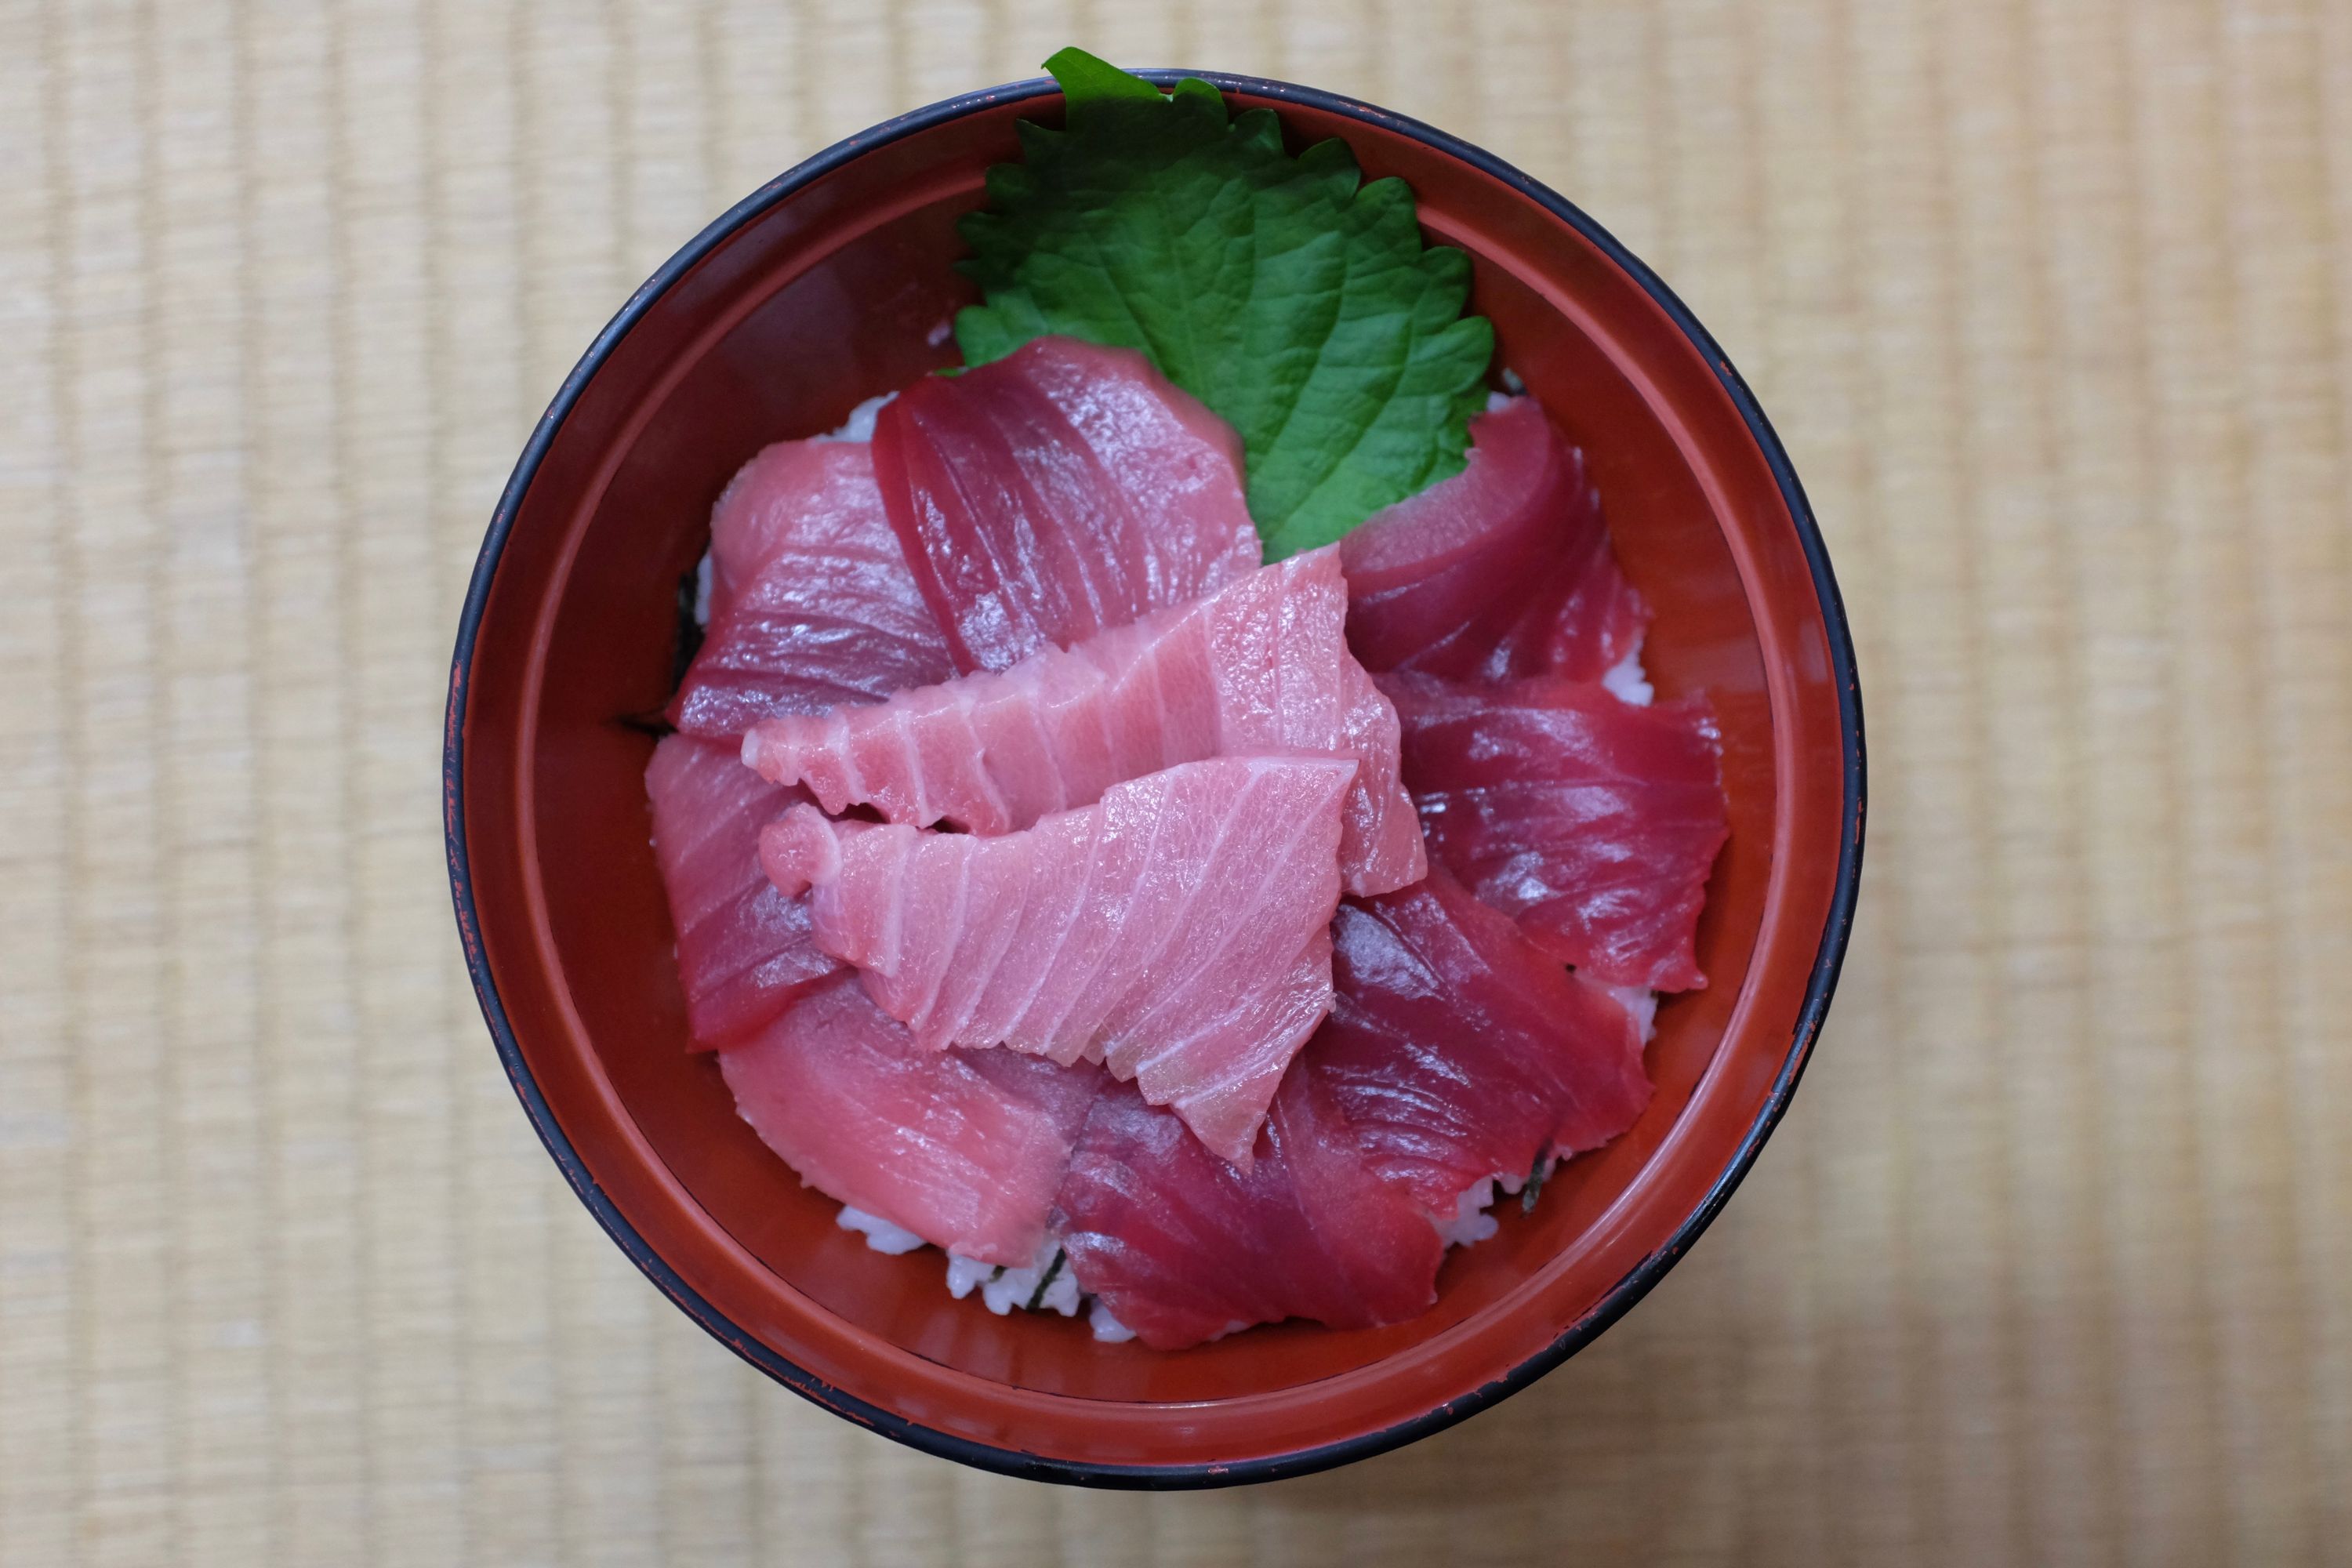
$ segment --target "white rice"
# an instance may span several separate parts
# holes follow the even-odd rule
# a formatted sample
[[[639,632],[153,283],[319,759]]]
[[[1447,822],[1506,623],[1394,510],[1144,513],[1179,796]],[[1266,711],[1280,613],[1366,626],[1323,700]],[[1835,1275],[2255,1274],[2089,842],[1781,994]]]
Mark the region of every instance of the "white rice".
[[[1432,1223],[1448,1247],[1469,1246],[1491,1237],[1498,1229],[1498,1220],[1487,1211],[1496,1200],[1496,1177],[1486,1177],[1470,1184],[1458,1196],[1455,1214],[1449,1219],[1432,1215]]]
[[[1655,1018],[1660,994],[1654,989],[1626,985],[1609,985],[1604,988],[1609,990],[1633,1017],[1639,1026],[1642,1043],[1646,1046],[1655,1036]]]
[[[898,395],[895,390],[863,401],[855,407],[841,426],[813,438],[819,441],[869,442],[873,437],[879,411]]]
[[[1603,673],[1601,682],[1611,693],[1630,705],[1644,707],[1651,705],[1654,699],[1654,690],[1648,679],[1641,658],[1642,638],[1638,637],[1633,646],[1620,661]]]
[[[1093,1300],[1089,1310],[1089,1321],[1093,1336],[1099,1342],[1112,1343],[1122,1342],[1135,1338],[1135,1331],[1118,1321],[1099,1299]]]
[[[1050,1310],[1066,1317],[1076,1315],[1082,1302],[1082,1294],[1066,1259],[1055,1267],[1062,1249],[1048,1237],[1029,1267],[1016,1268],[997,1267],[950,1252],[946,1277],[950,1294],[961,1300],[977,1287],[989,1310],[1000,1317],[1037,1299],[1039,1310]],[[1038,1287],[1050,1272],[1053,1278],[1039,1299]]]
[[[922,1237],[878,1216],[845,1205],[835,1221],[840,1228],[865,1234],[868,1248],[888,1255],[902,1255],[927,1245]]]

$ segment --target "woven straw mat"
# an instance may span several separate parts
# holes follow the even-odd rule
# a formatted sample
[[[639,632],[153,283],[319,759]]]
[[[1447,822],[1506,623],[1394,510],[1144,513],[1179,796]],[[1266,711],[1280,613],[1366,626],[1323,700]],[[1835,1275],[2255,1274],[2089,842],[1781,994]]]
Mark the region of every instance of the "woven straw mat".
[[[1457,8],[1328,0],[732,0],[698,7],[524,0],[0,5],[0,1563],[979,1563],[1008,1565],[2352,1562],[2352,15],[2345,0],[1487,1]],[[436,760],[456,607],[495,495],[537,412],[630,287],[736,196],[823,145],[904,108],[1019,75],[1069,40],[1132,64],[1188,63],[1325,84],[1458,131],[1570,195],[1670,279],[1759,391],[1818,505],[1860,640],[1875,784],[1865,900],[1835,1013],[1793,1111],[1723,1219],[1643,1307],[1538,1386],[1439,1438],[1333,1474],[1232,1493],[1152,1498],[1066,1491],[971,1473],[860,1432],[764,1383],[659,1298],[565,1191],[500,1075],[457,959],[442,863]]]

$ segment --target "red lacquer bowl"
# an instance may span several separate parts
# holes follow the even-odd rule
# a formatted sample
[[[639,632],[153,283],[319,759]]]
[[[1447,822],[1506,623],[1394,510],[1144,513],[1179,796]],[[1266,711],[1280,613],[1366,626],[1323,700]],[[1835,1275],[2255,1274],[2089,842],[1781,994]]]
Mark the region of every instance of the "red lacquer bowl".
[[[1589,455],[1625,567],[1658,612],[1646,658],[1663,695],[1705,690],[1721,717],[1732,828],[1698,935],[1709,988],[1667,1003],[1649,1060],[1659,1093],[1632,1132],[1556,1175],[1532,1217],[1507,1211],[1498,1237],[1449,1256],[1435,1307],[1413,1322],[1364,1331],[1286,1323],[1174,1354],[1093,1342],[1081,1320],[991,1314],[945,1293],[940,1259],[871,1253],[737,1119],[712,1058],[690,1053],[641,776],[676,670],[677,584],[704,547],[711,503],[737,467],[767,441],[833,427],[855,403],[951,360],[941,325],[971,291],[953,270],[956,217],[981,201],[984,168],[1016,157],[1015,120],[1059,116],[1053,84],[1031,81],[935,105],[846,141],[762,188],[711,226],[635,293],[569,377],[522,455],[490,526],[458,631],[447,719],[444,808],[457,921],[485,1016],[522,1103],[575,1191],[626,1253],[688,1314],[761,1369],[849,1419],[935,1453],[1020,1476],[1108,1485],[1202,1486],[1299,1473],[1389,1448],[1470,1415],[1557,1365],[1636,1302],[1697,1237],[1745,1173],[1788,1102],[1832,994],[1858,880],[1864,794],[1861,720],[1849,639],[1822,543],[1784,453],[1738,374],[1672,293],[1581,212],[1500,161],[1412,121],[1307,89],[1212,75],[1234,105],[1276,108],[1295,145],[1339,135],[1370,176],[1402,175],[1431,237],[1474,258],[1474,306],[1498,327],[1501,364],[1518,374]]]

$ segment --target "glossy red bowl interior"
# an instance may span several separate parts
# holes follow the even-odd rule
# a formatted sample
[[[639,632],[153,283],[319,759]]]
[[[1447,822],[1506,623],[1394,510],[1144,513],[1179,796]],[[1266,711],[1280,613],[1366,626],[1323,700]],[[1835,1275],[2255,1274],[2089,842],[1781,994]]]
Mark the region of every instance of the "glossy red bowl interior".
[[[1015,118],[1060,113],[1050,82],[974,94],[879,127],[779,179],[723,216],[635,295],[570,378],[520,460],[487,540],[460,634],[449,706],[446,808],[459,923],[484,1009],[518,1091],[569,1179],[618,1242],[680,1306],[750,1360],[843,1415],[936,1452],[1015,1473],[1108,1484],[1193,1485],[1293,1473],[1375,1451],[1454,1421],[1549,1369],[1631,1305],[1694,1238],[1744,1172],[1791,1092],[1833,984],[1859,866],[1863,773],[1851,653],[1827,564],[1787,460],[1729,364],[1649,272],[1561,199],[1484,153],[1383,111],[1278,83],[1216,78],[1234,104],[1278,108],[1294,145],[1340,135],[1370,176],[1404,176],[1430,235],[1475,258],[1475,308],[1496,322],[1501,355],[1589,454],[1625,566],[1657,610],[1646,659],[1663,694],[1705,690],[1721,716],[1732,826],[1699,933],[1709,988],[1666,1004],[1650,1060],[1658,1095],[1630,1134],[1556,1176],[1535,1215],[1507,1213],[1500,1237],[1449,1257],[1435,1308],[1412,1322],[1363,1332],[1284,1324],[1172,1355],[1094,1342],[1080,1321],[988,1312],[947,1296],[938,1257],[888,1258],[868,1251],[737,1119],[712,1058],[690,1053],[641,777],[676,673],[677,584],[705,546],[710,505],[734,469],[765,442],[834,426],[856,402],[951,359],[940,326],[971,292],[952,269],[955,218],[980,202],[984,168],[1016,156]]]

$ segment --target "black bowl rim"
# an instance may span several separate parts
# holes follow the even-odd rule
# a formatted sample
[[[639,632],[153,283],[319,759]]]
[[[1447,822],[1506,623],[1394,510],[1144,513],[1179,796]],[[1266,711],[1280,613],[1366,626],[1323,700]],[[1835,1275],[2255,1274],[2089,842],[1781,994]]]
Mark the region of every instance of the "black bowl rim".
[[[494,511],[461,611],[446,717],[443,778],[445,832],[456,917],[477,997],[513,1088],[548,1151],[583,1205],[636,1266],[712,1337],[776,1380],[824,1407],[909,1447],[989,1471],[1043,1481],[1116,1489],[1176,1490],[1252,1483],[1313,1473],[1390,1450],[1446,1428],[1519,1391],[1577,1352],[1640,1301],[1698,1238],[1729,1199],[1788,1108],[1823,1022],[1846,951],[1859,889],[1867,792],[1863,717],[1850,628],[1821,533],[1791,462],[1749,388],[1706,328],[1647,266],[1573,203],[1491,153],[1411,118],[1314,88],[1229,73],[1164,68],[1137,72],[1164,87],[1194,76],[1227,91],[1302,105],[1404,133],[1487,174],[1577,228],[1643,288],[1706,358],[1768,461],[1800,537],[1823,616],[1840,707],[1845,817],[1832,899],[1791,1043],[1763,1108],[1706,1196],[1663,1247],[1636,1264],[1581,1321],[1501,1378],[1399,1424],[1329,1445],[1229,1463],[1142,1466],[1063,1459],[977,1442],[916,1423],[831,1386],[767,1347],[693,1290],[646,1242],[593,1179],[541,1096],[508,1021],[478,931],[463,810],[464,724],[474,647],[490,585],[520,502],[561,425],[604,359],[656,299],[739,228],[803,186],[881,145],[992,106],[1058,93],[1051,79],[1038,78],[953,97],[895,118],[828,148],[764,184],[708,226],[641,285],[591,343],[533,430]]]

